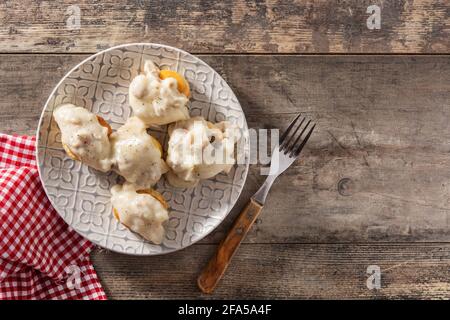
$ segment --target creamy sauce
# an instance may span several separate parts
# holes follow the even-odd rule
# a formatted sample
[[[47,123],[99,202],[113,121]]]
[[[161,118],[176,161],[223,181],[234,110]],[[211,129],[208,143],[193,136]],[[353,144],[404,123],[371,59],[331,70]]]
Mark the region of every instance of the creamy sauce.
[[[108,129],[100,124],[96,116],[87,109],[70,104],[64,104],[57,108],[54,112],[53,116],[59,127],[61,132],[61,140],[63,145],[71,151],[76,158],[87,165],[104,172],[110,170],[112,165],[112,161],[110,157],[111,153],[111,146],[108,137]]]
[[[136,191],[136,187],[126,182],[124,185],[115,185],[111,190],[111,202],[113,207],[116,211],[120,222],[133,231],[138,233],[146,239],[156,244],[160,244],[163,240],[165,231],[162,224],[169,219],[168,212],[159,200],[148,194],[138,194]]]
[[[135,77],[130,84],[129,93],[129,101],[135,115],[145,122],[146,127],[153,124],[160,125],[190,118],[187,106],[188,98],[183,94],[178,91],[177,81],[173,78],[167,78],[162,81],[159,77],[159,69],[152,61],[147,60],[144,65],[144,73]]]
[[[156,140],[147,133],[144,123],[138,117],[130,117],[124,125],[111,135],[111,141],[115,166],[114,169],[128,181],[136,185],[137,188],[148,188],[152,186],[160,180],[162,174],[168,171],[167,166],[163,159],[159,144]]]
[[[207,121],[201,117],[195,117],[188,120],[178,122],[169,128],[169,139],[167,157],[166,161],[171,170],[167,175],[169,183],[176,187],[189,187],[194,186],[202,179],[207,179],[216,175],[221,172],[228,172],[235,162],[234,155],[234,146],[240,137],[240,131],[236,126],[226,121],[215,124]]]

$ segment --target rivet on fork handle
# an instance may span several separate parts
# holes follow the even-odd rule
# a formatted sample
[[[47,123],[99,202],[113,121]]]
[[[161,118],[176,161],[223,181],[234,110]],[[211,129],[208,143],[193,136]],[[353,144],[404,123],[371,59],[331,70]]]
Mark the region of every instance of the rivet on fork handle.
[[[224,240],[220,243],[215,255],[210,260],[198,278],[198,287],[205,293],[210,293],[214,290],[227,268],[234,254],[251,227],[254,224],[262,209],[264,207],[251,198],[250,201],[244,209],[239,215],[230,231]]]

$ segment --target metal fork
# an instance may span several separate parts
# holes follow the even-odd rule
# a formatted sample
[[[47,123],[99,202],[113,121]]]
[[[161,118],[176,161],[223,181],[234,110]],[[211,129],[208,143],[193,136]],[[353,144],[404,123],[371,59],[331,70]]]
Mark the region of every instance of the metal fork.
[[[269,191],[275,179],[291,165],[298,157],[311,135],[315,127],[315,123],[310,120],[306,122],[306,119],[299,114],[290,124],[279,140],[279,144],[275,148],[272,154],[269,174],[261,187],[251,198],[249,202],[239,215],[225,238],[219,245],[217,251],[203,270],[198,279],[198,287],[205,293],[210,293],[214,290],[227,268],[233,256],[240,244],[259,215],[262,209]]]

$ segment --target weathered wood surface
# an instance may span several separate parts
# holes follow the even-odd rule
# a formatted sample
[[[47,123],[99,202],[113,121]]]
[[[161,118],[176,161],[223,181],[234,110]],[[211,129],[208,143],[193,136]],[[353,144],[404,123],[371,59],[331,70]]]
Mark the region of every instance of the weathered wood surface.
[[[205,60],[220,72],[233,87],[245,110],[250,128],[276,128],[285,126],[296,112],[301,111],[315,118],[319,125],[302,156],[303,160],[295,164],[274,184],[261,217],[247,237],[246,242],[257,243],[306,243],[387,241],[391,242],[420,241],[450,241],[449,223],[450,205],[450,125],[450,58],[446,56],[259,56],[202,56]],[[78,55],[2,55],[0,65],[0,116],[1,132],[34,134],[41,110],[49,93],[64,73],[85,57]],[[258,166],[252,166],[245,189],[235,209],[225,223],[203,243],[216,243],[222,238],[232,219],[262,182]]]
[[[133,42],[152,42],[172,45],[194,53],[386,53],[447,53],[450,48],[450,6],[448,1],[422,0],[407,1],[403,0],[351,0],[347,1],[333,0],[320,0],[286,1],[282,0],[250,1],[241,0],[227,1],[176,1],[172,0],[150,1],[133,0],[124,2],[111,0],[95,1],[44,1],[22,0],[18,1],[1,1],[0,6],[0,52],[94,52],[114,45]],[[365,11],[372,3],[381,6],[381,28],[377,30],[368,30],[366,22],[370,14]],[[66,26],[70,15],[69,6],[76,4],[81,11],[80,30],[71,30]]]
[[[303,154],[303,160],[287,171],[273,187],[262,214],[234,258],[227,273],[212,297],[221,298],[449,298],[450,233],[448,229],[450,174],[450,125],[450,58],[446,56],[215,56],[205,55],[201,57],[226,78],[242,103],[250,128],[284,127],[296,112],[301,111],[317,119],[319,126]],[[252,166],[245,189],[235,209],[219,228],[199,244],[166,256],[138,258],[97,250],[92,255],[97,270],[110,298],[208,298],[196,288],[196,279],[236,215],[263,180],[257,166]],[[0,60],[0,132],[34,135],[43,105],[54,86],[66,72],[83,59],[86,55],[32,54],[2,54]],[[366,286],[366,268],[372,264],[381,266],[382,290],[368,290]]]
[[[450,290],[449,278],[450,274],[450,244],[383,245],[379,244],[362,245],[340,244],[331,245],[303,244],[272,244],[268,245],[242,244],[227,272],[212,296],[201,294],[196,285],[197,276],[215,250],[215,245],[195,245],[170,255],[149,257],[139,257],[127,256],[105,251],[96,251],[93,255],[94,264],[109,297],[115,299],[196,298],[217,298],[240,299],[263,298],[326,298],[332,299],[391,298],[421,298],[448,299]],[[368,278],[367,267],[371,265],[378,265],[381,270],[381,289],[368,290],[366,283]]]

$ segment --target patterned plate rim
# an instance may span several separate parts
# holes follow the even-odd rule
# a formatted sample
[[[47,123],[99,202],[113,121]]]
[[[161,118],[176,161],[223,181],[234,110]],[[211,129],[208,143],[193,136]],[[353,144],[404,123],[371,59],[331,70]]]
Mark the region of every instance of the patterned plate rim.
[[[114,46],[91,55],[79,63],[67,72],[55,86],[49,96],[40,115],[38,127],[36,133],[36,138],[35,153],[39,176],[45,193],[51,204],[60,217],[70,226],[70,228],[86,239],[98,246],[113,252],[134,256],[154,256],[167,254],[179,251],[187,248],[203,239],[213,232],[226,218],[234,207],[241,195],[247,179],[249,168],[250,158],[248,153],[250,149],[249,146],[249,139],[247,139],[245,149],[247,153],[245,156],[246,161],[245,166],[245,171],[243,174],[243,183],[235,199],[234,203],[230,203],[227,213],[220,218],[215,226],[194,241],[185,246],[178,248],[172,248],[169,250],[158,252],[143,253],[129,252],[105,246],[95,239],[91,239],[72,226],[59,211],[57,206],[53,202],[49,194],[45,185],[41,170],[39,155],[40,133],[43,118],[45,114],[48,105],[60,85],[76,70],[81,66],[95,57],[116,49],[134,46],[151,46],[174,50],[186,55],[194,57],[202,62],[206,66],[213,71],[214,74],[218,76],[226,82],[218,72],[204,61],[198,57],[178,48],[163,44],[144,42],[139,42],[137,43],[131,43]],[[246,117],[238,98],[237,101],[242,112],[243,118],[243,129],[248,131],[248,127]],[[231,87],[227,84],[230,90],[237,99],[237,97]]]

